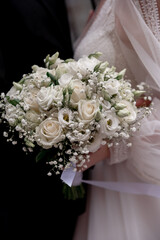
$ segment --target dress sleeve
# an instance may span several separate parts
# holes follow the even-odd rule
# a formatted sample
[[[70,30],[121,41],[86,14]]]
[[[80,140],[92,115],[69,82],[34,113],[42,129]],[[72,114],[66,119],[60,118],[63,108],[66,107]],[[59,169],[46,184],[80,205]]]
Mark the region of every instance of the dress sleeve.
[[[127,161],[127,165],[130,170],[140,178],[145,181],[160,184],[160,100],[156,98],[155,98],[153,102],[154,102],[154,109],[150,116],[145,118],[144,119],[142,125],[140,129],[133,138],[132,141],[132,147],[130,148],[130,152],[129,157]]]

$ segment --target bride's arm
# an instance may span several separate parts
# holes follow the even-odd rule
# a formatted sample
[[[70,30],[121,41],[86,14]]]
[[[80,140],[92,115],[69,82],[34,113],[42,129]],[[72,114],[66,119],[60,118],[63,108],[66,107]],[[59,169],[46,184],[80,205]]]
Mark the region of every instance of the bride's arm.
[[[101,161],[105,160],[105,159],[110,157],[110,151],[107,145],[108,144],[101,146],[96,152],[92,153],[90,153],[90,158],[89,162],[86,158],[86,161],[84,165],[86,166],[84,167],[85,166],[79,167],[77,167],[77,170],[80,171],[84,171],[93,166],[97,163]]]

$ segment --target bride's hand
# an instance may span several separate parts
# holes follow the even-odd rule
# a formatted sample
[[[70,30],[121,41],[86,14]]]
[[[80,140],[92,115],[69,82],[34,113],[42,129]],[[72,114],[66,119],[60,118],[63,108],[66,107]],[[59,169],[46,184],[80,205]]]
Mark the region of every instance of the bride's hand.
[[[83,166],[79,168],[77,168],[78,172],[79,170],[84,171],[91,167],[97,163],[103,160],[104,160],[110,156],[110,152],[108,147],[107,144],[105,145],[101,145],[101,146],[96,152],[92,153],[90,153],[90,160],[88,163],[87,159],[84,165],[88,166],[84,168]]]
[[[144,98],[140,98],[136,100],[136,104],[137,108],[142,107],[149,107],[149,106],[151,103],[151,101],[147,99],[148,100],[144,100]]]

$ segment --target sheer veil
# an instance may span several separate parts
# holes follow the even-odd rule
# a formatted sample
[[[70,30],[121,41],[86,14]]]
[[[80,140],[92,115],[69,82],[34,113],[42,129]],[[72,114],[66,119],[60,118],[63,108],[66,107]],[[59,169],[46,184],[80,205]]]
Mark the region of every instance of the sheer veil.
[[[117,35],[118,35],[124,55],[128,54],[127,53],[127,49],[133,53],[132,58],[126,57],[126,59],[133,72],[137,82],[146,80],[148,84],[152,86],[153,89],[160,91],[160,82],[159,78],[160,68],[160,43],[153,33],[147,25],[142,17],[140,13],[135,6],[132,0],[124,1],[116,0],[115,3],[115,10]],[[137,71],[137,66],[138,68],[139,71]],[[152,20],[155,21],[155,19]],[[159,33],[160,36],[160,30]],[[135,61],[132,60],[135,59]]]
[[[122,51],[129,66],[135,78],[136,82],[146,82],[153,90],[153,95],[157,97],[153,99],[154,105],[154,110],[150,117],[144,119],[140,130],[133,139],[133,144],[130,155],[129,159],[127,162],[129,168],[143,180],[146,181],[155,183],[160,184],[160,174],[159,176],[160,168],[160,101],[157,99],[160,98],[160,43],[156,37],[146,23],[140,12],[136,8],[132,0],[117,0],[114,4],[115,9],[116,25],[116,33],[118,37]],[[154,28],[159,30],[157,24],[153,18],[154,22],[151,25],[155,24]],[[160,36],[160,31],[155,33]]]

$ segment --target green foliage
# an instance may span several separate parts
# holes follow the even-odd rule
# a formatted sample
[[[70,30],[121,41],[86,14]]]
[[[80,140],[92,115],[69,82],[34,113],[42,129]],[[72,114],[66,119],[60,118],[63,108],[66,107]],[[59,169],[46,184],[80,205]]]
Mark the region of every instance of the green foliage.
[[[46,162],[49,161],[53,160],[54,156],[55,158],[56,152],[55,150],[57,150],[53,148],[49,149],[44,149],[42,148],[38,154],[37,153],[36,159],[35,159],[37,163],[40,161],[45,160]]]
[[[56,77],[52,74],[48,72],[47,73],[46,75],[51,79],[51,84],[55,85],[59,85],[59,83]]]
[[[17,106],[15,105],[19,104],[20,100],[16,99],[10,99],[10,97],[8,96],[6,96],[8,102],[14,106]]]
[[[63,183],[63,191],[62,189],[64,196],[64,198],[70,200],[74,200],[84,198],[85,194],[85,190],[83,184],[77,185],[78,186],[73,186],[69,187],[67,184]]]

